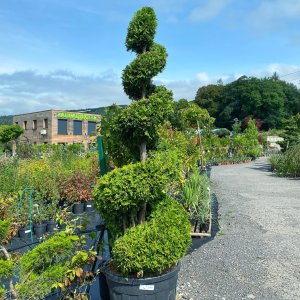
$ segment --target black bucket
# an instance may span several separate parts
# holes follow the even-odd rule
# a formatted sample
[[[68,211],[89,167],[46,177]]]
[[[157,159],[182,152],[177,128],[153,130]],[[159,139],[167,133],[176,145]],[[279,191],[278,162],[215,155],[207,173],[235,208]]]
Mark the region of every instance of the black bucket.
[[[81,203],[75,203],[73,206],[73,213],[76,214],[82,214],[84,211],[84,204],[83,202]]]
[[[112,274],[107,268],[104,271],[107,281],[109,292],[110,300],[155,300],[159,299],[174,300],[176,299],[176,290],[178,275],[180,268],[180,263],[178,263],[176,267],[169,272],[159,276],[155,277],[141,279],[137,278],[125,278]]]
[[[46,228],[47,224],[34,224],[34,225],[33,229],[35,234],[37,238],[41,238],[45,233],[46,232]]]

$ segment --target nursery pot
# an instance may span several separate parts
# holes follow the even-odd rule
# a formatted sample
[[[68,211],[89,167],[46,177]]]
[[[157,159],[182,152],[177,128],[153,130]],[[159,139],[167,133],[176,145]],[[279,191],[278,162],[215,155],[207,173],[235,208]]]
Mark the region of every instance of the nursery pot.
[[[52,220],[48,221],[47,222],[46,231],[49,232],[53,232],[54,230],[57,226],[57,225],[56,221]]]
[[[92,202],[86,202],[88,203],[84,203],[84,210],[87,212],[93,211],[93,207]]]
[[[35,234],[37,238],[41,238],[46,231],[46,228],[47,224],[34,224],[34,225],[33,229]]]
[[[73,206],[73,213],[76,214],[82,214],[84,211],[84,204],[83,202],[81,203],[75,203]]]
[[[109,292],[110,300],[143,300],[148,299],[159,300],[157,299],[176,300],[176,290],[178,275],[180,268],[180,263],[178,263],[174,269],[169,272],[159,276],[141,279],[142,278],[127,278],[121,277],[110,272],[107,266],[105,267],[104,271],[107,281]]]
[[[23,227],[19,229],[18,234],[19,232],[19,237],[24,239],[25,238],[29,238],[31,237],[31,233],[30,226],[25,226],[27,227]]]

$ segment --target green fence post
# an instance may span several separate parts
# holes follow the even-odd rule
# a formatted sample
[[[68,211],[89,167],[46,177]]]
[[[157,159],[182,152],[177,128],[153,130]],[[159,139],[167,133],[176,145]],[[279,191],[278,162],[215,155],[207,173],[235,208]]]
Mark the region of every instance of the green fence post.
[[[107,172],[105,157],[104,147],[103,138],[102,136],[97,136],[98,155],[99,160],[100,172],[102,176],[106,174]]]

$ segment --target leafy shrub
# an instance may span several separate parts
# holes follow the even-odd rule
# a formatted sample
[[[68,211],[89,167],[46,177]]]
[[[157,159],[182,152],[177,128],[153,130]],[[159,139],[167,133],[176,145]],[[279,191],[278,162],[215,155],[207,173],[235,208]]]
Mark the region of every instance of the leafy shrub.
[[[60,184],[60,192],[61,198],[66,200],[70,203],[75,203],[86,202],[92,199],[92,191],[90,185],[95,182],[79,171],[78,171],[72,175],[68,178],[62,180]]]
[[[163,272],[170,268],[182,258],[186,253],[191,241],[190,232],[190,223],[187,214],[181,205],[175,200],[170,198],[166,198],[159,203],[149,218],[149,221],[134,228],[127,230],[125,234],[116,241],[112,251],[113,265],[123,276],[143,276],[152,275]]]
[[[184,206],[189,213],[191,219],[197,219],[200,224],[205,223],[209,219],[210,211],[210,194],[208,189],[209,185],[209,181],[206,175],[202,175],[197,172],[193,172],[188,180],[183,187],[183,193],[182,198]]]
[[[129,227],[143,222],[145,217],[144,210],[145,204],[148,209],[146,212],[161,199],[163,195],[167,193],[174,181],[178,181],[180,177],[180,160],[176,160],[176,153],[173,152],[167,153],[157,153],[145,161],[138,163],[125,166],[114,170],[99,179],[94,189],[94,197],[96,206],[104,218],[106,223],[113,235],[118,235],[123,232]]]
[[[20,260],[21,268],[21,278],[30,272],[33,272],[37,274],[41,274],[44,270],[51,266],[61,262],[68,259],[72,253],[76,244],[74,243],[78,240],[78,236],[68,236],[62,232],[60,235],[57,235],[40,244],[32,250],[26,253],[22,256]]]
[[[68,269],[67,265],[54,265],[49,267],[44,271],[42,275],[32,272],[27,279],[26,282],[22,283],[16,284],[16,289],[18,293],[18,299],[22,300],[33,299],[44,299],[44,296],[51,293],[52,285],[63,280],[66,273]]]
[[[283,154],[271,157],[270,161],[276,173],[280,175],[294,177],[299,177],[300,175],[300,144],[298,144],[291,147]]]
[[[10,260],[6,260],[0,259],[0,279],[3,279],[8,278],[13,276],[14,266],[14,262]]]

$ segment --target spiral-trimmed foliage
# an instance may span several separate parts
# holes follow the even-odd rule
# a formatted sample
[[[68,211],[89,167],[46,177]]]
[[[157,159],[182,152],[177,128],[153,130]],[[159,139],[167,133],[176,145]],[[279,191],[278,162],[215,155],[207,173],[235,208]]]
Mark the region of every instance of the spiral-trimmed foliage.
[[[126,40],[126,44],[127,50],[137,53],[137,56],[135,60],[123,70],[122,78],[124,90],[130,99],[137,100],[148,97],[153,90],[153,87],[151,79],[164,70],[166,64],[167,54],[164,46],[154,43],[154,37],[156,32],[157,22],[156,16],[154,10],[150,7],[145,7],[137,11],[129,25]]]

